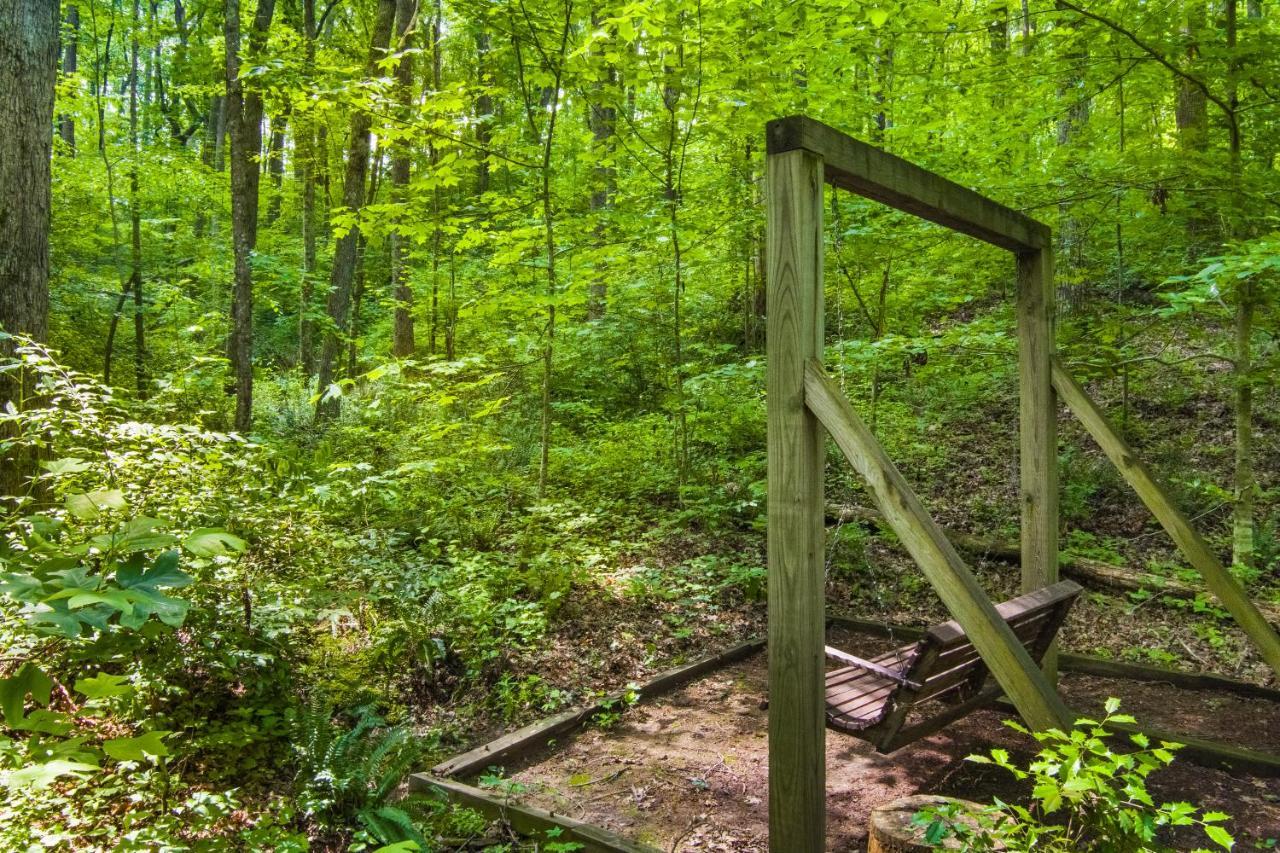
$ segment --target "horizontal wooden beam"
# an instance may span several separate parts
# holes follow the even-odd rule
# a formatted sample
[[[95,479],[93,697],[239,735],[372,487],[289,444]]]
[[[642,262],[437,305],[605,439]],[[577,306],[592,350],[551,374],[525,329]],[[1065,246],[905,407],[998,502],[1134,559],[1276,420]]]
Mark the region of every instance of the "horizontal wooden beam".
[[[887,454],[816,360],[808,361],[805,372],[805,402],[867,485],[875,502],[955,620],[959,623],[1002,688],[1015,702],[1021,714],[1035,729],[1066,728],[1072,723],[1069,712],[1056,691],[1000,614],[973,574],[927,512]]]
[[[616,708],[625,701],[624,693],[615,693],[587,706],[571,709],[535,722],[437,764],[430,771],[435,777],[469,778],[492,766],[497,766],[544,746],[550,741],[577,728],[598,714]],[[764,638],[753,638],[722,651],[665,671],[640,685],[634,692],[638,700],[645,701],[653,698],[699,676],[746,657],[762,649],[765,643]]]
[[[1051,246],[1051,230],[1043,223],[911,163],[851,137],[804,115],[771,120],[766,127],[768,154],[775,154],[804,149],[823,158],[825,182],[1017,253],[1036,251]]]
[[[602,828],[571,817],[520,803],[498,793],[484,790],[455,781],[420,773],[409,777],[410,788],[417,792],[443,797],[456,804],[478,811],[491,820],[503,820],[522,835],[544,841],[579,843],[586,853],[659,853],[658,848],[644,845]],[[553,839],[546,835],[548,830],[559,830],[559,834]]]
[[[1109,422],[1099,408],[1070,374],[1056,356],[1052,362],[1052,378],[1055,389],[1095,441],[1163,527],[1190,563],[1203,577],[1208,588],[1219,600],[1254,644],[1264,660],[1280,678],[1280,637],[1250,598],[1240,581],[1225,567],[1169,496],[1160,483]]]

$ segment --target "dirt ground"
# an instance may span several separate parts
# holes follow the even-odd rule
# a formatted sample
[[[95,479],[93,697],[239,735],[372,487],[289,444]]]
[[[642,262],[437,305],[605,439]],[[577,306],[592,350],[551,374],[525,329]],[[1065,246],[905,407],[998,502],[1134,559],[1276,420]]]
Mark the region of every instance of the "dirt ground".
[[[767,685],[766,659],[762,653],[632,710],[608,729],[588,728],[508,769],[510,778],[526,787],[521,799],[607,828],[670,851],[762,851],[767,849],[767,712],[761,708]],[[1009,713],[980,711],[938,733],[885,757],[860,740],[830,731],[827,736],[828,843],[830,850],[865,850],[867,817],[874,806],[911,793],[937,793],[987,801],[993,796],[1018,799],[1026,793],[1001,770],[964,761],[964,756],[1000,747],[1025,758],[1034,752],[1034,743],[1000,723]],[[1261,700],[1182,690],[1164,685],[1065,675],[1061,686],[1069,705],[1086,711],[1099,710],[1105,697],[1117,695],[1142,724],[1274,751],[1280,748],[1280,706]],[[1184,759],[1152,777],[1150,787],[1157,800],[1185,800],[1233,815],[1232,829],[1241,850],[1280,836],[1280,779],[1261,779],[1204,769]],[[882,640],[842,636],[838,644],[862,656],[885,649]],[[1205,837],[1192,834],[1169,839],[1179,850],[1205,845]]]

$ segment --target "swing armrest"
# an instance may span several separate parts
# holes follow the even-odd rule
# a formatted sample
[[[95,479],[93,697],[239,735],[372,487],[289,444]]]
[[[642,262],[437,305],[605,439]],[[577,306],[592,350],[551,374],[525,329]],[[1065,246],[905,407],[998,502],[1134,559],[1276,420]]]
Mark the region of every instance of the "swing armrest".
[[[907,679],[901,671],[894,670],[877,663],[860,658],[829,646],[825,646],[825,653],[828,658],[846,665],[865,670],[889,679],[900,685],[906,686],[914,689],[919,689],[919,685]]]

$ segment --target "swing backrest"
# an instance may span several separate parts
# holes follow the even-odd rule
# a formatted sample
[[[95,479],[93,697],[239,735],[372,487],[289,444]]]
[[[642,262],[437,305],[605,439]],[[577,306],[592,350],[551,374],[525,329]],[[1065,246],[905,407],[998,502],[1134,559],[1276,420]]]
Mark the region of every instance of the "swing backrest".
[[[833,703],[833,672],[828,677],[828,725],[872,742],[882,753],[890,751],[932,733],[998,696],[1001,692],[977,650],[957,622],[951,621],[932,627],[918,643],[875,660],[885,665],[900,660],[901,683],[889,684],[873,676],[843,680],[838,702]],[[1040,664],[1082,587],[1072,581],[1062,581],[997,605],[997,610],[1035,661]],[[929,700],[940,702],[943,706],[906,726],[911,711]],[[849,709],[856,708],[860,692],[862,720],[855,720]],[[879,706],[873,713],[866,705],[869,699]]]

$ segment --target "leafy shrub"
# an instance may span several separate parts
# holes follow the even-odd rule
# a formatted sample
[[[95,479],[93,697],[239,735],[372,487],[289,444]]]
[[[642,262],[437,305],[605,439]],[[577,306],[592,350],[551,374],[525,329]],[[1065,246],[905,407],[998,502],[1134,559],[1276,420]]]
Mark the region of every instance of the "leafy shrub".
[[[950,835],[958,839],[966,850],[1044,851],[1051,853],[1094,851],[1101,853],[1142,853],[1171,850],[1158,839],[1161,829],[1198,825],[1213,843],[1230,850],[1235,841],[1221,824],[1229,819],[1225,813],[1202,811],[1185,802],[1156,804],[1146,786],[1148,775],[1172,763],[1178,744],[1163,742],[1153,748],[1147,736],[1137,732],[1128,738],[1138,749],[1124,752],[1112,748],[1108,724],[1135,722],[1131,716],[1117,713],[1120,701],[1112,698],[1105,703],[1106,716],[1100,721],[1080,718],[1070,733],[1054,730],[1033,733],[1013,721],[1005,721],[1011,728],[1034,737],[1043,747],[1025,769],[1015,765],[1005,750],[992,749],[989,756],[969,756],[968,761],[1001,767],[1018,779],[1032,782],[1030,808],[997,800],[989,807],[972,815],[955,804],[920,812],[913,820],[924,827],[927,841],[936,845]],[[974,823],[959,819],[962,813],[971,817]]]

